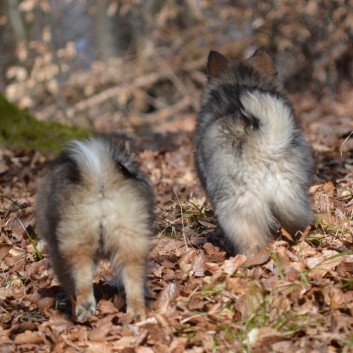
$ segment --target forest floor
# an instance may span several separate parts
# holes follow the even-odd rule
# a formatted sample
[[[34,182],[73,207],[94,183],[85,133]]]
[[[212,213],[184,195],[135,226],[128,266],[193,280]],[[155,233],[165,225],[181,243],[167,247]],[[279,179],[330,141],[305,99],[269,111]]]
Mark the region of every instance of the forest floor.
[[[341,86],[335,97],[325,94],[321,98],[310,92],[292,93],[290,97],[306,136],[312,147],[316,162],[315,181],[310,190],[312,205],[318,221],[301,235],[300,241],[293,243],[283,233],[283,238],[260,250],[254,258],[247,259],[244,255],[230,256],[214,242],[209,242],[217,227],[216,221],[195,174],[192,153],[192,134],[195,116],[191,114],[167,119],[158,126],[158,135],[137,137],[131,141],[132,146],[146,146],[144,150],[135,148],[137,160],[149,175],[156,191],[158,210],[148,272],[149,285],[156,298],[150,301],[146,322],[136,321],[126,314],[123,298],[108,285],[111,275],[108,264],[102,263],[97,269],[95,280],[95,291],[98,301],[97,314],[84,324],[73,322],[70,317],[70,308],[53,273],[47,253],[35,233],[34,199],[37,182],[48,159],[36,151],[18,151],[0,150],[0,323],[0,352],[122,352],[126,353],[237,352],[353,352],[353,220],[353,140],[349,135],[353,128],[353,121],[350,115],[353,110],[353,87],[347,84]]]

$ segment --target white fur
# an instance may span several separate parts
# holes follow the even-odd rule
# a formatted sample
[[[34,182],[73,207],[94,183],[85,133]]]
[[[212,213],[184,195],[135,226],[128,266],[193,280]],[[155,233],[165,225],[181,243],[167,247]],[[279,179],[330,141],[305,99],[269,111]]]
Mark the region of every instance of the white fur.
[[[107,154],[106,147],[101,141],[94,139],[83,141],[73,141],[70,145],[70,154],[81,167],[86,170],[91,170],[92,173],[100,174],[102,170],[102,163],[103,159],[105,159]]]
[[[262,124],[261,129],[262,133],[258,137],[256,143],[264,149],[263,147],[266,146],[266,150],[272,159],[282,155],[284,149],[286,149],[292,138],[295,127],[294,120],[290,107],[282,100],[268,93],[262,93],[258,91],[254,91],[256,92],[243,94],[240,99],[245,109],[245,114],[249,113],[259,119]]]

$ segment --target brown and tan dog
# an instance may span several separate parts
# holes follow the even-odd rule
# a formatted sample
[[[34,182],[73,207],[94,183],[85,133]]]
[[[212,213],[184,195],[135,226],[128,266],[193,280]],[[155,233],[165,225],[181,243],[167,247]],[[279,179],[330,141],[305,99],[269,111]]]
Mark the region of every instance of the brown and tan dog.
[[[99,138],[92,138],[84,141],[73,141],[53,164],[39,185],[36,202],[37,230],[39,234],[48,244],[55,272],[66,292],[76,300],[75,313],[77,321],[84,321],[95,313],[96,303],[93,292],[93,273],[95,261],[101,258],[109,259],[115,277],[124,285],[127,303],[127,312],[145,319],[145,307],[144,298],[146,263],[149,251],[150,238],[153,219],[154,195],[146,175],[139,170],[136,164],[128,155],[106,140]]]

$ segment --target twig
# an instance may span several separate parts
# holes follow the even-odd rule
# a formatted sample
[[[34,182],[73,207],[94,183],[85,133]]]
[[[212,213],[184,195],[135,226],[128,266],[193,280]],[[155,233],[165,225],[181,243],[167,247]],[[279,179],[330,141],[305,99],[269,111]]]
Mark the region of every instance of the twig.
[[[136,125],[142,124],[147,122],[150,123],[148,124],[161,122],[161,120],[164,120],[173,115],[177,115],[180,112],[184,110],[191,105],[191,100],[189,97],[185,97],[175,104],[164,109],[159,110],[158,112],[132,118],[131,119],[132,124],[138,124]]]
[[[180,321],[181,324],[183,324],[195,318],[197,318],[201,316],[205,316],[207,314],[205,313],[199,313],[201,314],[197,314],[186,318]]]
[[[184,217],[183,209],[175,189],[173,186],[173,191],[177,199],[178,204],[180,209],[181,215],[182,229],[182,233],[185,245],[187,247],[188,245],[185,232]]]
[[[103,91],[99,93],[94,96],[80,102],[74,105],[72,109],[74,113],[85,110],[100,104],[111,98],[116,96],[124,92],[128,92],[138,88],[144,87],[148,87],[152,85],[162,79],[168,77],[168,73],[163,71],[161,72],[154,72],[144,76],[138,78],[131,84],[126,84],[119,86],[110,88]]]
[[[353,129],[350,133],[345,139],[342,143],[340,147],[340,153],[341,157],[343,156],[342,149],[343,146],[347,141],[353,134]]]
[[[18,209],[22,209],[27,208],[25,207],[22,205],[21,205],[16,201],[9,197],[5,195],[0,195],[0,199],[1,198],[8,200],[14,204]]]

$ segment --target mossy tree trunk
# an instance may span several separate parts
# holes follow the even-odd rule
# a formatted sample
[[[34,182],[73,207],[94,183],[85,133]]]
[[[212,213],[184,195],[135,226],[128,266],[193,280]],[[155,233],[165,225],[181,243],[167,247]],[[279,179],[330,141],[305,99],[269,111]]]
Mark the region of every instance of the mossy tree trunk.
[[[82,128],[64,125],[51,121],[39,121],[28,112],[20,109],[13,104],[6,100],[6,98],[0,95],[0,147],[16,150],[35,150],[47,153],[58,153],[62,148],[65,142],[72,139],[83,138],[90,136],[92,132]]]

